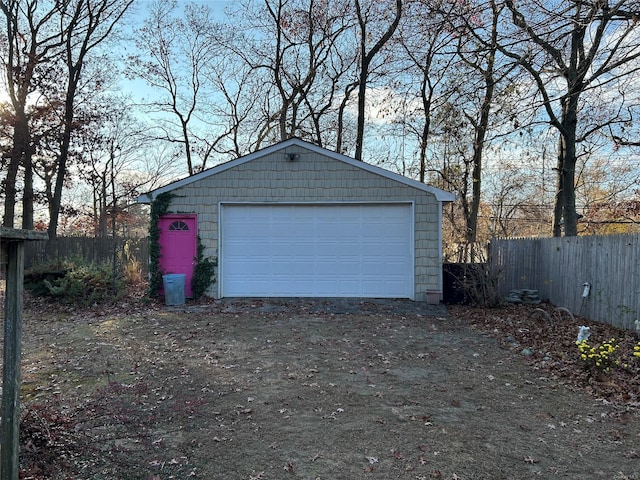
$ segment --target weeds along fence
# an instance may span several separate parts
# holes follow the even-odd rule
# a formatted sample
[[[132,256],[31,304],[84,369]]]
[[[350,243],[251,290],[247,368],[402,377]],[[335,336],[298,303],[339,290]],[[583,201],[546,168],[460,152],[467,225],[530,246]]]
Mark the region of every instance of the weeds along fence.
[[[640,235],[636,234],[621,235],[523,239],[494,239],[491,243],[490,261],[493,268],[500,272],[499,290],[504,296],[512,289],[538,289],[541,298],[592,320],[631,330],[640,329]]]
[[[25,245],[25,269],[43,263],[68,258],[80,258],[89,263],[111,263],[114,259],[114,252],[117,263],[124,264],[136,260],[142,271],[146,276],[148,261],[148,238],[116,238],[70,237],[58,237],[54,245],[53,251],[50,255],[46,255],[46,242],[30,242]]]

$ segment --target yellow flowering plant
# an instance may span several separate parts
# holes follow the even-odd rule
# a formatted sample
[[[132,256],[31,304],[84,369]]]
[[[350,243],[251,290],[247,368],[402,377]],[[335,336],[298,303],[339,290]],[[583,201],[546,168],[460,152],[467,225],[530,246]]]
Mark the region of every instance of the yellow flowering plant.
[[[639,359],[640,359],[640,342],[638,342],[637,345],[634,346],[633,351],[633,356]]]
[[[576,343],[578,347],[580,358],[584,363],[587,368],[606,373],[610,372],[613,367],[620,365],[616,352],[620,349],[615,338],[611,338],[609,341],[605,342],[598,346],[591,346],[586,339]],[[640,348],[637,352],[640,353]]]

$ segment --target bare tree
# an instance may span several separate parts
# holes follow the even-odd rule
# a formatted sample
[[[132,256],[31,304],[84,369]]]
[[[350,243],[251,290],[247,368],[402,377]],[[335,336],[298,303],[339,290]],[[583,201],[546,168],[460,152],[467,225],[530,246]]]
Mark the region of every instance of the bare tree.
[[[616,122],[612,122],[608,127],[608,137],[612,139],[616,150],[622,147],[629,147],[631,151],[640,152],[640,126],[638,121],[640,118],[640,86],[634,77],[629,77],[626,83],[633,84],[632,93],[629,99],[623,98],[617,111]],[[619,88],[618,95],[624,94]]]
[[[577,143],[603,128],[604,124],[587,124],[588,116],[580,116],[585,107],[584,97],[587,92],[603,87],[614,87],[620,84],[620,79],[637,74],[639,69],[640,45],[637,41],[639,2],[635,0],[598,1],[582,0],[549,3],[536,0],[523,4],[517,4],[512,0],[505,0],[514,27],[514,31],[505,31],[499,46],[501,52],[517,61],[533,80],[550,123],[559,132],[557,162],[558,177],[553,229],[554,236],[577,235],[576,184]]]
[[[205,69],[205,79],[219,94],[209,99],[206,103],[212,117],[225,131],[211,141],[211,148],[222,157],[236,158],[251,152],[256,148],[251,145],[250,136],[246,131],[255,132],[259,130],[260,126],[256,124],[255,113],[260,101],[260,85],[250,68],[245,64],[239,61],[230,50],[225,49],[219,61],[214,62]]]
[[[553,194],[552,189],[546,190],[540,176],[548,173],[542,172],[535,156],[529,151],[516,154],[505,151],[494,169],[489,173],[485,173],[486,179],[483,185],[483,200],[480,208],[479,225],[482,225],[484,216],[484,229],[478,229],[478,238],[482,241],[488,241],[493,237],[536,236],[548,234],[551,217],[551,212],[548,206]]]
[[[256,122],[257,131],[250,142],[254,150],[267,140],[278,141],[295,136],[308,139],[322,146],[335,140],[332,118],[336,110],[336,96],[345,75],[353,66],[355,59],[354,51],[345,47],[345,39],[352,25],[352,17],[348,2],[344,0],[265,0],[257,2],[247,1],[241,5],[234,16],[238,31],[230,34],[220,43],[244,65],[243,71],[248,72],[254,85],[261,85],[255,92],[260,98],[260,105],[255,105],[253,118],[247,120]]]
[[[406,97],[419,99],[409,111],[409,119],[400,118],[403,138],[408,133],[417,138],[418,167],[414,169],[421,181],[425,181],[428,171],[441,177],[447,183],[447,188],[457,193],[459,208],[452,211],[459,218],[460,234],[459,242],[471,245],[476,242],[479,228],[478,220],[482,196],[483,168],[485,151],[492,138],[491,128],[502,129],[495,123],[505,114],[495,115],[496,111],[509,109],[504,93],[509,85],[506,79],[512,68],[497,52],[498,24],[501,7],[493,1],[476,4],[468,2],[450,2],[435,0],[408,4],[406,18],[402,25],[400,39],[409,67],[407,71],[400,70],[400,78],[419,79],[420,83],[407,92]],[[427,165],[427,155],[430,144],[436,160]]]
[[[136,43],[141,53],[130,58],[129,76],[142,78],[151,88],[154,94],[143,100],[143,106],[154,118],[149,137],[179,146],[177,153],[185,157],[187,173],[191,175],[205,169],[219,135],[207,125],[209,115],[206,108],[206,99],[213,94],[205,80],[205,69],[216,59],[216,44],[212,40],[218,28],[208,5],[187,4],[182,12],[178,10],[176,0],[155,0],[149,4],[149,15],[143,27],[138,31]]]
[[[407,6],[404,20],[399,27],[398,44],[401,49],[400,63],[406,65],[399,68],[399,76],[411,80],[402,94],[408,99],[406,109],[397,120],[402,126],[402,136],[414,136],[418,144],[418,157],[417,178],[424,183],[427,178],[429,146],[432,134],[432,123],[435,112],[447,99],[450,93],[443,86],[447,77],[453,75],[451,69],[455,56],[455,43],[458,36],[450,17],[452,12],[456,7],[455,3],[438,1],[410,2]]]
[[[0,2],[0,7],[7,21],[5,67],[8,88],[15,117],[11,159],[5,183],[5,188],[7,195],[3,220],[4,225],[13,225],[15,213],[16,184],[18,168],[22,166],[24,171],[23,214],[23,228],[33,227],[33,156],[36,149],[32,129],[33,112],[41,112],[46,109],[57,116],[58,134],[58,144],[56,160],[56,176],[49,204],[49,240],[55,240],[58,219],[67,171],[72,132],[76,126],[75,108],[85,64],[90,60],[90,54],[111,35],[115,27],[134,0],[92,0],[46,1],[28,0]],[[61,94],[54,102],[47,98],[46,88],[55,85],[51,90]],[[39,96],[39,102],[33,102],[33,96]]]
[[[54,242],[57,236],[57,228],[64,184],[67,174],[67,164],[72,133],[74,129],[76,101],[85,65],[94,51],[113,33],[116,26],[131,5],[134,0],[75,0],[67,4],[68,11],[62,12],[61,19],[66,22],[63,29],[64,35],[64,48],[63,53],[64,63],[66,67],[65,90],[62,116],[63,120],[59,143],[60,147],[57,162],[57,173],[52,201],[49,205],[49,247]]]
[[[33,148],[30,125],[29,99],[34,92],[37,70],[60,55],[60,48],[63,43],[63,33],[54,26],[59,19],[61,6],[58,2],[42,2],[38,0],[8,0],[0,2],[0,9],[5,16],[4,51],[2,56],[6,79],[7,91],[12,109],[11,122],[13,127],[11,148],[8,154],[9,159],[7,173],[2,186],[5,194],[3,226],[14,227],[17,193],[16,186],[20,166],[24,169],[22,205],[22,228],[33,229],[33,181],[32,162]]]
[[[129,204],[133,203],[142,190],[148,191],[156,187],[160,181],[165,180],[172,168],[167,158],[159,163],[154,161],[162,158],[154,155],[144,134],[145,126],[131,115],[128,102],[121,98],[113,97],[105,97],[101,103],[102,108],[93,126],[83,132],[80,142],[83,160],[80,164],[79,175],[90,186],[92,195],[91,216],[94,227],[93,234],[97,237],[106,237],[116,230],[116,223]]]
[[[477,238],[478,222],[482,190],[483,159],[485,150],[485,145],[490,125],[490,111],[494,101],[494,96],[499,83],[505,76],[510,69],[505,72],[500,72],[496,57],[497,53],[498,25],[501,9],[494,0],[490,0],[488,12],[477,12],[478,16],[485,14],[487,18],[487,24],[478,29],[467,20],[468,16],[464,14],[458,18],[464,18],[464,30],[468,35],[468,40],[459,42],[457,50],[458,58],[478,75],[481,80],[478,86],[478,91],[481,98],[477,109],[470,112],[463,108],[464,115],[472,127],[473,133],[472,155],[470,160],[471,172],[471,197],[469,202],[468,194],[461,195],[462,206],[466,225],[465,240],[467,244],[474,244]],[[465,183],[466,190],[469,183]]]
[[[366,97],[368,82],[374,59],[391,38],[400,22],[403,4],[403,0],[395,0],[395,8],[389,24],[383,28],[381,34],[375,37],[377,22],[381,19],[387,20],[388,3],[384,2],[370,1],[366,4],[360,0],[355,0],[356,13],[359,30],[358,36],[359,40],[359,60],[357,126],[356,133],[355,158],[361,161],[363,152]],[[373,38],[378,39],[371,45]]]

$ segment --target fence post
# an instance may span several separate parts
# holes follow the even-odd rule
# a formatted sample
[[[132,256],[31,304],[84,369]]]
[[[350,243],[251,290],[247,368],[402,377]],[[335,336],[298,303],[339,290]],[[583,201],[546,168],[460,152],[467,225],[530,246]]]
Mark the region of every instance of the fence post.
[[[21,375],[20,370],[23,294],[24,254],[24,240],[46,238],[46,233],[39,233],[22,230],[16,230],[0,227],[0,240],[1,248],[7,252],[6,290],[4,310],[5,316],[4,325],[3,379],[2,402],[2,416],[0,424],[0,439],[2,447],[0,451],[0,480],[17,480],[19,469],[19,407]]]

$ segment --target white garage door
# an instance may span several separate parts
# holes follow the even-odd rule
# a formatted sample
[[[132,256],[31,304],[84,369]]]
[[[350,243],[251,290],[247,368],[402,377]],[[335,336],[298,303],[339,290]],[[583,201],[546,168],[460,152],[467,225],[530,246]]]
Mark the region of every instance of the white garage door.
[[[222,205],[221,212],[220,258],[221,294],[225,297],[328,297],[413,298],[413,233],[412,208],[410,204],[341,204],[337,205]]]

